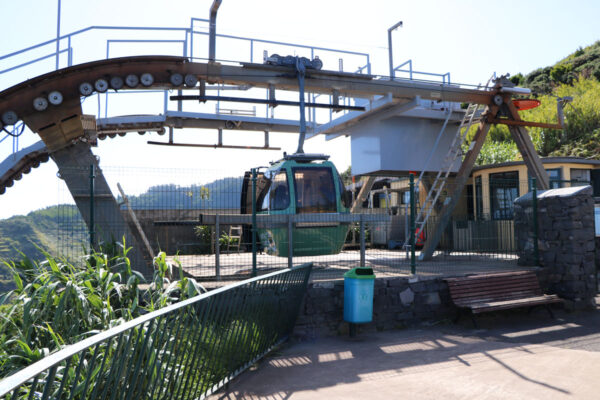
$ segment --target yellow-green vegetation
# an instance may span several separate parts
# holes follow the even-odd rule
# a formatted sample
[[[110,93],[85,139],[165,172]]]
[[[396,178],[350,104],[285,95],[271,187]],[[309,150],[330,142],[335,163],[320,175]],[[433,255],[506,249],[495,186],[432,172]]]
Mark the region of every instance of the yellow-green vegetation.
[[[564,108],[566,126],[565,130],[557,130],[541,128],[527,128],[538,153],[542,156],[573,156],[596,159],[600,159],[600,81],[600,42],[596,42],[594,45],[578,50],[553,66],[539,69],[525,76],[518,74],[510,78],[518,85],[530,87],[541,102],[541,107],[519,113],[524,120],[549,123],[557,123],[557,97],[573,96],[573,102]],[[477,161],[478,165],[520,160],[521,157],[505,125],[492,126]],[[468,136],[469,142],[472,138],[476,130],[472,129]]]
[[[99,251],[85,256],[82,263],[75,265],[64,259],[54,257],[46,252],[44,261],[38,262],[25,258],[17,262],[13,261],[4,263],[11,273],[15,288],[0,298],[0,378],[7,376],[59,349],[100,331],[181,300],[195,296],[205,290],[193,280],[185,277],[179,265],[179,280],[171,281],[170,277],[176,272],[167,261],[164,253],[160,253],[154,260],[155,274],[147,289],[142,290],[140,286],[144,281],[143,275],[133,269],[127,256],[129,250],[117,244],[117,254],[111,255]]]

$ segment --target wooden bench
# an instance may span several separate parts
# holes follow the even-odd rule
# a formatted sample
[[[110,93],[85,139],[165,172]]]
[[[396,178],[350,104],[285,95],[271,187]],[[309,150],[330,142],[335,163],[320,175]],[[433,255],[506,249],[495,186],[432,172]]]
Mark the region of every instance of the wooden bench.
[[[474,326],[478,327],[474,316],[481,313],[523,307],[532,307],[544,305],[553,319],[553,315],[549,305],[555,303],[561,303],[562,299],[555,295],[542,294],[536,274],[529,271],[511,272],[451,278],[445,279],[449,287],[450,295],[454,303],[459,309],[455,322],[459,320],[461,310],[469,308]]]

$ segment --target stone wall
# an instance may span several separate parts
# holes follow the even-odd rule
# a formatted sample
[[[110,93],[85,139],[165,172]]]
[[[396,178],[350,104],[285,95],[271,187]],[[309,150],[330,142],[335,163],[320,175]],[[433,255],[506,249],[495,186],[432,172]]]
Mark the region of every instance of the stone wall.
[[[597,289],[596,284],[594,210],[594,203],[590,186],[546,190],[538,193],[538,238],[539,258],[541,269],[538,274],[548,293],[554,293],[567,300],[566,304],[568,308],[582,308],[593,306]],[[533,253],[534,249],[532,195],[530,193],[517,199],[514,206],[515,224],[515,237],[519,254],[519,265],[535,265]]]
[[[447,285],[441,278],[394,277],[376,279],[374,289],[373,322],[359,325],[359,331],[389,330],[426,320],[431,321],[455,317],[456,309],[452,304]],[[348,334],[348,323],[343,321],[344,280],[331,281],[310,283],[295,327],[294,334],[297,338],[306,340],[324,336]]]

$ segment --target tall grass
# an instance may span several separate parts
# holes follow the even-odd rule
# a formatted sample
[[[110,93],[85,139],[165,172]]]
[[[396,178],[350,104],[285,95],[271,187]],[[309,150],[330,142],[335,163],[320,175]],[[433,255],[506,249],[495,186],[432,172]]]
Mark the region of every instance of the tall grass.
[[[44,251],[44,260],[38,263],[24,256],[20,261],[3,261],[4,265],[10,270],[15,289],[0,298],[0,378],[5,377],[59,349],[100,331],[186,298],[202,293],[204,289],[192,279],[183,276],[181,265],[173,265],[167,262],[165,253],[161,252],[154,259],[155,273],[151,282],[145,282],[143,276],[132,268],[127,255],[130,249],[118,243],[112,251],[96,252],[85,256],[80,263],[72,263],[63,258],[55,257]],[[179,271],[178,280],[171,280],[176,266]]]

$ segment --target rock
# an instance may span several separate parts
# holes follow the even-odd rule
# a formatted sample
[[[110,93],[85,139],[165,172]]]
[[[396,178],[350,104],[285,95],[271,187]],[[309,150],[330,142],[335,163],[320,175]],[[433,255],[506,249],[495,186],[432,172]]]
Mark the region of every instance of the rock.
[[[412,304],[414,300],[414,292],[409,288],[408,288],[399,293],[400,300],[403,305],[407,306]]]

